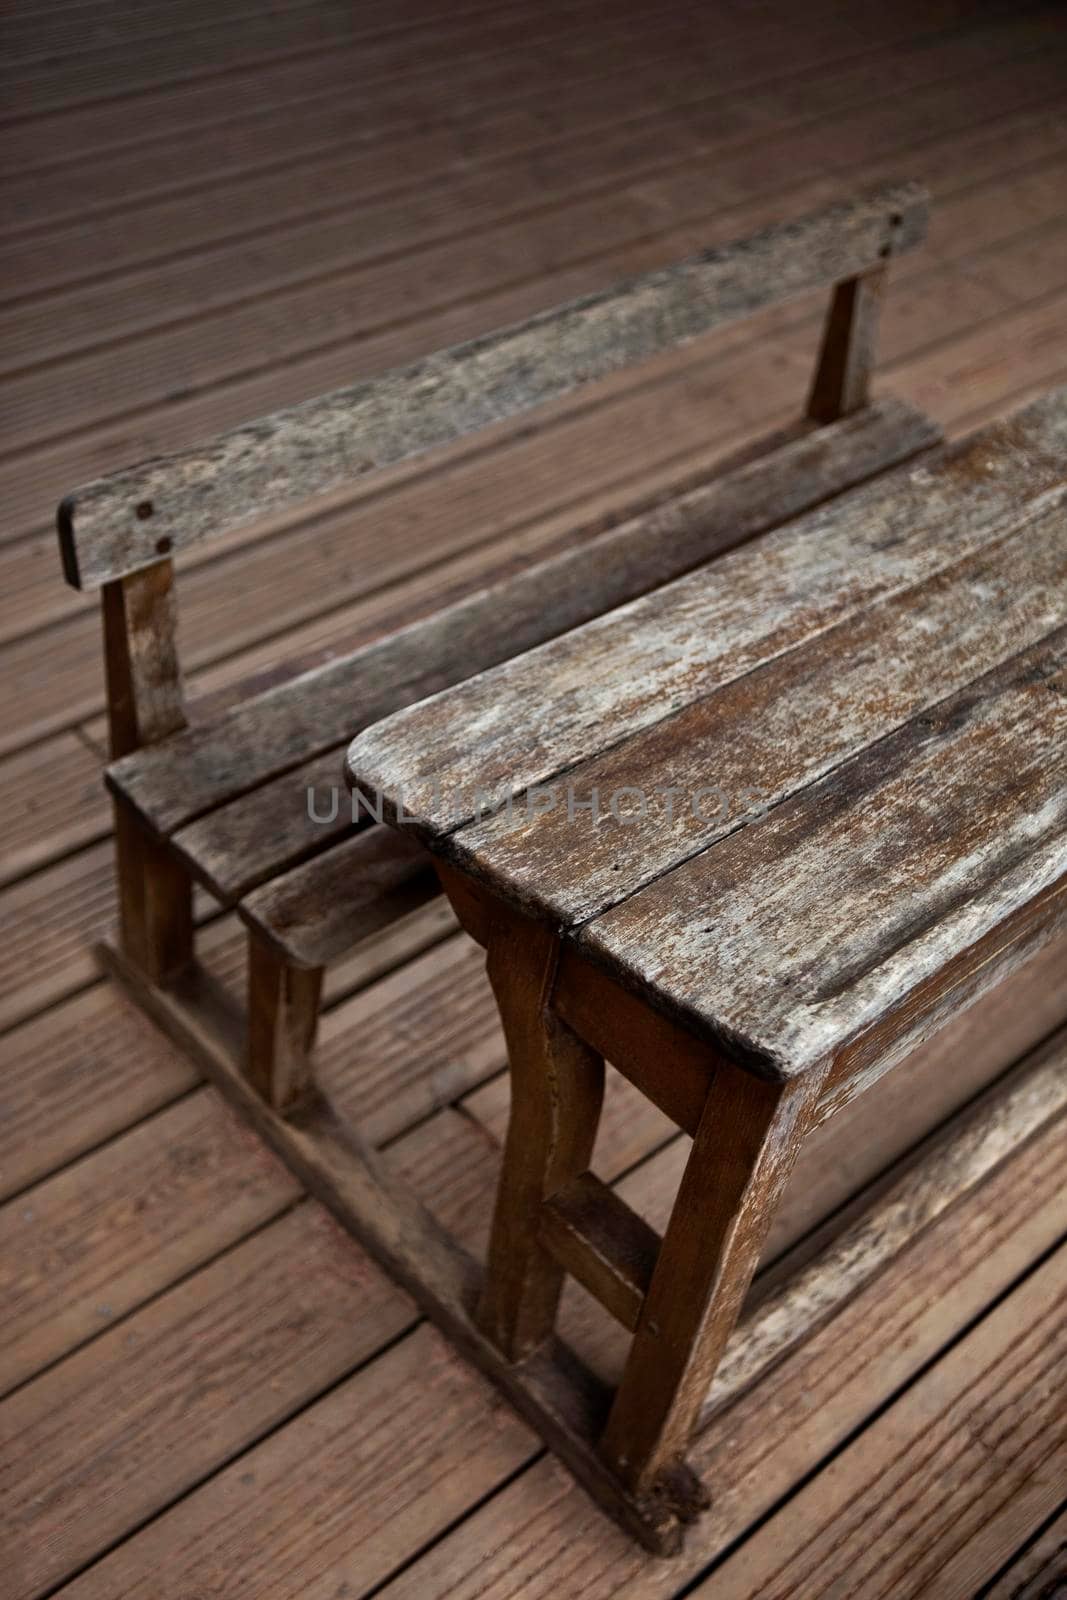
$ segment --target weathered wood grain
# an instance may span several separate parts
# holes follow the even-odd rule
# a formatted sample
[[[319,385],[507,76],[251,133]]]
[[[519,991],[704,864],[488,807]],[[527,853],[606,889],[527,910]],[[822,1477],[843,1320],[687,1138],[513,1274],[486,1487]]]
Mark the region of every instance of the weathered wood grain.
[[[158,831],[169,833],[189,820],[342,743],[354,729],[595,616],[601,609],[627,600],[934,442],[927,422],[898,402],[883,401],[861,414],[683,494],[660,495],[660,504],[575,546],[562,528],[557,548],[532,561],[522,552],[471,593],[385,638],[256,697],[211,726],[189,730],[163,751],[145,752],[114,767],[112,779]],[[224,848],[244,835],[243,825],[220,819]],[[205,826],[208,871],[221,870],[209,823]],[[189,835],[190,854],[202,836]]]
[[[1022,908],[1056,892],[1063,879],[1067,743],[1067,663],[1062,632],[1020,655],[713,848],[689,861],[584,928],[579,944],[675,1014],[746,1051],[768,1071],[787,1076],[835,1053]],[[931,1021],[927,1012],[904,1019],[894,1049]],[[877,1058],[878,1071],[893,1063],[887,1038]],[[995,982],[997,959],[988,960],[982,979]],[[999,959],[1010,959],[1010,939]]]
[[[546,1343],[553,1333],[565,1269],[541,1236],[540,1215],[543,1202],[586,1170],[593,1151],[603,1097],[604,1059],[549,1009],[559,957],[559,940],[550,929],[517,923],[501,921],[491,932],[487,950],[487,969],[507,1043],[511,1107],[478,1312],[478,1325],[509,1362],[519,1362]]]
[[[763,1082],[729,1063],[716,1070],[663,1239],[601,1442],[603,1454],[624,1482],[651,1493],[684,1470],[690,1435],[756,1269],[773,1213],[809,1124],[818,1090],[818,1075],[785,1086]],[[706,1490],[693,1509],[707,1509]]]
[[[853,275],[885,254],[913,248],[926,234],[926,200],[919,187],[898,184],[723,249],[535,318],[523,327],[510,329],[235,431],[207,447],[92,484],[63,502],[58,519],[67,580],[82,588],[110,580],[158,558],[161,538],[173,550],[268,510],[330,490],[339,484],[568,394],[580,384],[616,371],[790,294]]]
[[[554,808],[529,815],[523,806],[460,830],[450,852],[500,893],[562,926],[584,922],[733,831],[778,801],[1038,639],[1067,615],[1067,510],[1055,508],[909,590],[877,603],[627,740],[567,770]],[[631,795],[612,810],[612,797]]]
[[[356,737],[346,758],[349,775],[366,796],[402,797],[413,828],[435,838],[469,821],[479,805],[547,782],[595,750],[638,732],[874,602],[891,596],[995,540],[1015,523],[1054,507],[1063,499],[1067,411],[1061,391],[950,455],[945,465],[904,467],[760,540],[540,647],[394,715]],[[530,726],[530,704],[551,708],[551,715]],[[515,726],[529,730],[516,750]]]
[[[109,721],[109,749],[113,760],[143,745],[154,744],[183,728],[186,723],[176,638],[177,618],[173,562],[158,556],[170,548],[170,542],[164,539],[151,565],[103,585],[102,610]]]
[[[5,1035],[4,1069],[0,1076],[0,1197],[4,1198],[35,1182],[155,1112],[196,1086],[197,1072],[131,1004],[102,982]]]

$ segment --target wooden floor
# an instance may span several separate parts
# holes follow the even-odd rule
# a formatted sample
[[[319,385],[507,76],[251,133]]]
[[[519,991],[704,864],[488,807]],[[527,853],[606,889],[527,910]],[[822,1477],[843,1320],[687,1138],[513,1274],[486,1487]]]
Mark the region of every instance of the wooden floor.
[[[0,1394],[0,1590],[6,1596],[444,1600],[513,1597],[1018,1597],[1067,1593],[1067,1261],[1063,1123],[1047,1127],[739,1402],[715,1419],[697,1446],[716,1504],[677,1563],[649,1560],[606,1523],[527,1431],[139,1016],[96,973],[89,945],[113,915],[107,809],[100,786],[102,674],[95,608],[62,585],[50,517],[59,495],[85,479],[884,177],[922,177],[936,196],[931,242],[895,274],[880,380],[959,434],[1067,378],[1067,14],[1062,7],[935,0],[677,0],[407,0],[9,0],[5,10],[0,336],[3,430],[0,452]],[[814,351],[819,305],[804,299],[495,435],[194,553],[181,576],[182,628],[195,691],[218,706],[242,680],[357,643],[516,556],[695,472],[797,409]],[[323,1054],[333,1088],[467,1241],[483,1240],[506,1104],[502,1048],[478,955],[438,907],[414,917],[331,975]],[[1060,946],[892,1075],[802,1160],[767,1255],[802,1254],[814,1230],[1067,1017],[1067,950]],[[596,1166],[654,1220],[661,1219],[684,1151],[665,1123],[614,1078]],[[241,943],[225,917],[202,934],[217,970],[237,977]]]

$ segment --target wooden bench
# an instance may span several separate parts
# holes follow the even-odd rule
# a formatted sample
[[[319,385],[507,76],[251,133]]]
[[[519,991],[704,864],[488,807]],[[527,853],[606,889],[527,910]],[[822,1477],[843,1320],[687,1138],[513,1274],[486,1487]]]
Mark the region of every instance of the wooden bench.
[[[950,1205],[975,1152],[967,1134],[930,1179],[884,1201],[874,1221],[751,1319],[725,1370],[719,1366],[802,1138],[1067,927],[1067,388],[928,464],[899,469],[649,595],[364,730],[347,754],[349,779],[389,824],[429,846],[460,922],[483,945],[508,1044],[513,1099],[487,1264],[474,1297],[447,1240],[386,1225],[399,1213],[364,1204],[360,1178],[333,1190],[337,1211],[408,1282],[427,1310],[516,1402],[604,1505],[652,1548],[668,1549],[708,1497],[685,1463],[688,1441],[710,1394],[727,1399],[834,1308],[929,1219],[931,1195]],[[590,1170],[606,1057],[694,1140],[672,1214],[662,1239]],[[607,1395],[554,1336],[564,1275],[571,1274],[634,1335],[618,1389]],[[1007,1104],[995,1140],[1003,1156],[1025,1133]],[[295,1154],[327,1193],[313,1143]],[[292,1159],[293,1137],[279,1121],[270,1137]],[[1055,1104],[1067,1098],[1061,1058]]]
[[[119,890],[121,958],[146,990],[184,995],[191,1042],[207,1022],[247,1059],[251,1077],[276,1107],[298,1098],[307,1079],[325,967],[437,891],[433,876],[407,838],[357,826],[344,807],[325,825],[309,815],[308,789],[337,779],[344,745],[357,729],[644,592],[936,442],[933,425],[900,402],[868,399],[876,320],[889,257],[915,247],[926,231],[927,199],[914,185],[903,183],[537,316],[530,321],[235,430],[205,445],[94,482],[62,502],[59,529],[65,577],[78,588],[101,587]],[[665,504],[638,505],[621,525],[579,532],[527,569],[491,572],[480,589],[339,660],[302,671],[208,723],[187,725],[178,659],[173,558],[195,542],[301,503],[385,467],[531,409],[793,294],[826,284],[835,286],[806,419],[709,483],[692,484]],[[194,961],[193,883],[241,914],[248,931],[248,1023],[214,991]]]

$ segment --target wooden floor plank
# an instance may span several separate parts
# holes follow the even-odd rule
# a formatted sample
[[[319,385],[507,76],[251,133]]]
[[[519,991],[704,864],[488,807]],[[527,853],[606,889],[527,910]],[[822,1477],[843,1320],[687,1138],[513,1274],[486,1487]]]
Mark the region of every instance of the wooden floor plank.
[[[834,132],[846,146],[853,127],[869,140],[873,130],[903,127],[900,79],[909,83],[905,103],[919,119],[936,105],[942,118],[988,85],[997,101],[1009,101],[1042,30],[1026,23],[1009,33],[1000,28],[913,49],[914,61],[892,59],[893,89],[887,90],[886,62],[879,57],[825,68],[825,82],[806,82],[800,123],[789,114],[789,87],[776,81],[762,91],[734,90],[703,108],[589,138],[502,163],[498,145],[489,164],[435,176],[441,141],[427,137],[429,162],[407,155],[405,194],[389,194],[385,153],[376,150],[314,174],[283,172],[257,184],[244,183],[179,200],[178,216],[137,213],[137,224],[160,256],[168,236],[180,247],[179,260],[158,260],[151,272],[115,273],[125,263],[100,259],[96,228],[86,250],[69,257],[50,246],[53,261],[69,260],[66,271],[107,272],[106,281],[23,303],[0,313],[0,366],[13,372],[164,324],[354,268],[363,260],[397,256],[451,235],[481,233],[529,209],[542,214],[571,195],[597,195],[687,164],[699,164],[709,205],[731,203],[746,188],[774,182],[787,158],[797,176],[817,169],[817,152]],[[241,216],[280,219],[268,233],[260,227],[251,241],[205,248],[213,234],[189,214],[193,199],[213,198],[218,213],[215,234],[241,234]],[[29,281],[26,261],[0,254],[0,265],[13,292]],[[279,223],[302,204],[322,219],[287,228]],[[123,215],[126,261],[136,262],[136,234]],[[727,139],[721,130],[735,104],[741,136]],[[1013,73],[1010,58],[1022,54],[1022,73]],[[352,206],[359,205],[360,229],[352,229]],[[771,129],[752,137],[751,120]],[[82,187],[79,172],[69,178],[74,194]],[[330,215],[330,195],[342,202]]]
[[[0,1392],[6,1392],[109,1325],[283,1210],[300,1192],[299,1185],[253,1134],[236,1124],[205,1089],[138,1123],[136,1127],[0,1209],[0,1251],[3,1310],[0,1316]]]
[[[12,132],[12,158],[23,157],[26,168],[74,164],[88,153],[102,170],[79,209],[104,185],[104,195],[143,198],[180,181],[172,150],[179,141],[189,149],[189,172],[212,177],[279,163],[279,148],[293,162],[377,135],[377,142],[404,135],[414,120],[446,130],[458,122],[464,126],[471,156],[490,147],[480,129],[505,103],[532,108],[522,135],[534,143],[582,112],[570,86],[582,84],[596,105],[600,84],[634,106],[709,92],[693,73],[694,63],[716,51],[729,53],[731,79],[739,84],[812,66],[829,57],[847,59],[852,55],[944,26],[954,8],[938,5],[920,23],[885,12],[849,29],[809,5],[806,28],[771,17],[758,36],[724,11],[702,14],[661,8],[633,16],[633,8],[617,10],[610,37],[597,33],[595,9],[557,8],[547,37],[531,38],[526,49],[471,58],[439,48],[433,36],[413,41],[403,82],[369,81],[356,105],[341,98],[353,74],[352,56],[344,52],[261,67],[254,74],[154,91],[153,161],[141,158],[127,108],[105,105],[37,116],[36,141]],[[559,119],[536,114],[547,79],[560,87]],[[214,171],[206,158],[208,130],[212,131],[221,161]],[[49,217],[46,194],[34,217]],[[579,137],[589,124],[577,120],[573,136]],[[269,116],[277,130],[272,143],[266,125]],[[616,90],[611,80],[630,78]]]
[[[1067,1587],[1067,1508],[1064,1508],[1036,1537],[1017,1553],[1005,1570],[992,1585],[980,1589],[978,1600],[1062,1600]]]
[[[110,430],[97,430],[74,442],[35,448],[18,466],[12,483],[10,461],[0,474],[11,509],[10,528],[31,528],[49,519],[57,485],[67,486],[144,454],[172,448],[290,400],[348,381],[359,365],[366,371],[526,314],[536,304],[547,304],[594,282],[593,270],[588,267],[557,271],[536,299],[530,285],[505,292],[498,289],[486,304],[465,304],[440,315],[426,328],[405,328],[345,350],[336,350],[287,367],[267,378],[248,379],[217,394],[171,395],[156,423],[142,415],[133,431],[124,425],[109,449],[105,442]],[[901,127],[894,137],[865,141],[861,167],[854,156],[849,180],[848,155],[838,155],[836,166],[844,168],[837,182],[823,180],[804,192],[793,190],[792,206],[816,203],[851,183],[870,181],[901,141]],[[702,223],[631,258],[617,258],[601,268],[601,280],[651,261],[707,243],[707,194],[699,183],[696,217]],[[1036,60],[1032,70],[1054,86],[1061,76],[1055,62]],[[745,216],[722,217],[723,238],[745,225]],[[748,216],[753,225],[781,211],[782,197],[758,216]],[[993,101],[1005,90],[991,86],[985,97]],[[854,130],[844,150],[855,150],[858,135]],[[43,473],[43,485],[33,490],[36,470]],[[1006,208],[994,202],[987,210],[991,216]],[[908,160],[917,171],[921,157]],[[969,118],[974,119],[974,101],[970,101]],[[824,156],[816,169],[825,174]],[[1014,77],[1005,76],[1008,89]]]
[[[147,39],[132,53],[115,42],[65,58],[44,59],[7,75],[7,116],[11,119],[114,99],[119,79],[124,98],[198,79],[255,73],[275,62],[324,59],[327,66],[340,54],[351,73],[363,70],[371,80],[404,71],[413,56],[410,39],[383,38],[351,41],[352,17],[345,9],[315,8],[307,12],[255,16],[247,23],[218,23],[213,39],[180,34],[168,40]],[[462,24],[456,47],[461,59],[465,49],[490,59],[521,42],[523,20],[505,15],[501,18]]]
[[[65,381],[58,390],[50,369],[24,371],[6,383],[2,410],[7,450],[41,444],[164,403],[170,394],[199,394],[224,381],[236,395],[236,380],[254,379],[268,362],[294,364],[309,355],[351,345],[379,325],[426,320],[456,303],[458,284],[464,301],[496,292],[509,283],[538,309],[554,270],[585,257],[583,280],[590,289],[651,264],[744,235],[782,211],[786,198],[709,213],[706,162],[619,191],[564,203],[516,222],[505,221],[489,232],[446,241],[405,256],[323,276],[322,280],[218,309],[204,307],[191,324],[151,329],[131,340],[63,358]],[[1044,75],[1046,91],[1063,67],[1056,56],[1033,61],[1033,77]],[[798,195],[787,202],[794,215],[812,203]],[[351,349],[348,366],[365,368],[362,351]],[[671,232],[658,243],[654,236],[667,220]],[[900,110],[895,108],[896,142],[900,143]],[[848,185],[842,174],[837,191]]]
[[[140,294],[149,264],[164,273],[174,254],[207,249],[245,262],[250,284],[265,277],[246,238],[268,242],[295,229],[310,244],[319,222],[334,217],[334,241],[344,243],[336,224],[358,202],[367,218],[365,232],[347,231],[348,244],[372,255],[396,246],[395,224],[408,220],[417,243],[474,225],[483,228],[506,183],[514,190],[502,196],[509,210],[530,203],[530,178],[537,177],[536,204],[576,189],[589,190],[700,155],[720,157],[716,186],[750,165],[783,138],[772,118],[753,118],[754,89],[720,92],[667,107],[649,96],[639,76],[601,76],[577,93],[567,85],[554,86],[538,118],[539,102],[510,103],[462,130],[450,124],[412,134],[370,150],[357,143],[332,154],[317,153],[304,165],[219,179],[216,168],[211,185],[96,216],[88,236],[80,221],[61,218],[47,231],[0,242],[0,292],[26,306],[43,300],[62,306],[58,291],[97,281],[97,302],[109,303],[102,279],[132,273],[131,293]],[[98,158],[68,178],[72,216],[86,205],[84,183],[98,171]],[[1013,78],[996,83],[996,106],[1018,104],[1018,82]],[[320,245],[300,263],[305,272],[321,271],[326,262]],[[465,190],[477,203],[466,223],[455,208]],[[723,149],[730,128],[727,106],[738,106],[735,142]],[[794,137],[814,139],[810,114],[796,128]],[[145,150],[140,161],[153,174],[159,163]],[[850,117],[851,125],[867,127],[863,108]],[[62,248],[76,230],[78,249]],[[958,117],[968,109],[957,90]],[[550,123],[543,114],[550,104],[556,113]],[[47,214],[38,201],[33,214]]]
[[[197,1070],[115,988],[101,982],[85,993],[56,1006],[3,1038],[4,1070],[0,1077],[0,1199],[41,1179],[190,1090],[198,1081]]]
[[[1067,1417],[1062,1406],[1062,1377],[1067,1364],[1067,1248],[1039,1267],[874,1422],[693,1592],[705,1600],[785,1600],[789,1595],[831,1593],[843,1600],[915,1600],[935,1593],[939,1600],[970,1600],[986,1574],[1009,1555],[1020,1530],[1039,1525],[1060,1502],[1067,1463]]]
[[[0,1403],[0,1452],[14,1485],[0,1512],[9,1559],[16,1575],[12,1598],[39,1594],[192,1486],[414,1324],[411,1304],[319,1208],[307,1202],[251,1237],[93,1340]],[[393,1156],[424,1198],[432,1198],[442,1218],[466,1239],[476,1240],[487,1219],[496,1153],[471,1120],[451,1111],[441,1114],[432,1139],[416,1129],[410,1149],[397,1145]],[[239,1177],[251,1135],[223,1117],[216,1102],[216,1117]],[[499,1427],[522,1439],[527,1452],[533,1442],[505,1408],[499,1408]],[[479,1385],[476,1412],[484,1425],[485,1402]],[[400,1451],[407,1471],[412,1458]]]
[[[1050,1138],[1032,1146],[967,1202],[965,1240],[961,1216],[932,1230],[891,1270],[894,1313],[891,1338],[871,1337],[871,1324],[884,1315],[886,1285],[859,1297],[800,1354],[785,1361],[756,1391],[759,1403],[743,1401],[731,1411],[732,1431],[700,1452],[717,1465],[718,1503],[683,1560],[664,1564],[647,1558],[604,1520],[558,1465],[547,1459],[523,1474],[418,1559],[386,1592],[392,1596],[546,1595],[552,1593],[612,1594],[632,1578],[639,1594],[672,1593],[776,1494],[860,1421],[873,1404],[924,1363],[1016,1269],[1015,1263],[1038,1254],[1055,1225],[1049,1198],[1062,1141]],[[382,1522],[376,1498],[369,1505],[349,1492],[349,1512],[323,1571],[311,1526],[292,1530],[282,1510],[306,1478],[311,1435],[306,1413],[292,1424],[293,1438],[284,1446],[272,1440],[123,1544],[70,1587],[76,1599],[134,1594],[150,1572],[161,1596],[195,1593],[222,1558],[231,1574],[254,1570],[256,1600],[285,1595],[333,1596],[352,1568],[362,1582],[382,1569],[364,1567],[366,1522],[393,1557],[405,1546],[397,1531],[415,1514],[406,1499],[391,1522]],[[258,1474],[260,1451],[284,1451],[289,1475],[271,1476],[258,1500],[231,1499],[227,1485],[243,1471]],[[319,1491],[328,1506],[354,1471],[350,1452],[319,1458]],[[449,1407],[443,1406],[424,1454],[435,1460],[463,1447],[463,1422],[456,1438]],[[386,1460],[399,1451],[408,1461],[403,1422],[377,1445]],[[484,1413],[482,1428],[518,1433],[520,1426],[508,1413]],[[814,1381],[829,1387],[828,1403],[814,1413],[806,1396]],[[769,1418],[774,1417],[774,1440],[789,1439],[789,1447],[767,1462]],[[954,1291],[932,1311],[931,1285],[949,1279]]]
[[[100,760],[73,734],[65,733],[42,744],[34,745],[0,762],[0,886],[58,857],[98,840],[111,830],[111,805],[102,784]]]

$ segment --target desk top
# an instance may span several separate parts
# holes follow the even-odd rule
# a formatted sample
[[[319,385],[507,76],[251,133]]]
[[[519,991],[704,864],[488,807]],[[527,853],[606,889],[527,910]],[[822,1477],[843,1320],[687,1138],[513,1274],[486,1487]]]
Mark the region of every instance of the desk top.
[[[787,1077],[850,1051],[856,1072],[880,1070],[999,977],[1067,912],[1067,388],[951,451],[890,473],[634,602],[366,729],[351,745],[346,766],[351,783],[392,822],[532,916],[549,921],[597,963],[656,1007],[770,1076]]]

